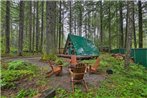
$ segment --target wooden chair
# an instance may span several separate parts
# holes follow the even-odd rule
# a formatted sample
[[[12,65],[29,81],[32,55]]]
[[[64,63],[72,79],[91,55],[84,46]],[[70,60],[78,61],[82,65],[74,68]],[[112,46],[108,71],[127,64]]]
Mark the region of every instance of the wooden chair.
[[[84,79],[83,80],[86,68],[85,64],[80,63],[78,64],[73,68],[71,69],[73,70],[69,69],[69,71],[71,75],[71,79],[73,92],[74,92],[74,84],[78,82],[82,82],[84,85],[86,89],[87,92],[88,90],[88,88],[86,83]]]
[[[71,58],[69,59],[65,59],[65,62],[67,62],[73,65],[76,65],[77,63],[76,55],[71,55]]]
[[[59,76],[61,74],[62,70],[62,66],[52,66],[55,65],[53,62],[49,61],[49,66],[51,67],[51,71],[50,71],[46,73],[47,75],[47,77],[49,77],[54,74],[57,76]]]
[[[100,64],[100,60],[101,59],[97,58],[95,63],[93,63],[95,64],[91,66],[90,64],[89,68],[89,73],[96,73],[98,68]]]
[[[70,65],[71,64],[72,65],[76,65],[77,63],[76,55],[71,55]]]
[[[68,68],[72,69],[74,67],[78,64],[77,62],[76,55],[71,55],[71,57],[70,64]]]

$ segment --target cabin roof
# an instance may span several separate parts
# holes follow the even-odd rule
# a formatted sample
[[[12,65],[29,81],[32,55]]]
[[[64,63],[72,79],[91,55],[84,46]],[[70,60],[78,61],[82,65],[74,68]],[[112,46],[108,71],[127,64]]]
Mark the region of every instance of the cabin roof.
[[[71,43],[73,48],[74,48],[76,55],[85,55],[94,56],[98,56],[99,55],[99,51],[92,41],[91,41],[86,38],[79,36],[71,34],[68,34],[68,36],[64,50],[64,54],[68,49],[68,53],[70,56],[71,52],[72,49],[69,48],[68,43],[70,42]]]

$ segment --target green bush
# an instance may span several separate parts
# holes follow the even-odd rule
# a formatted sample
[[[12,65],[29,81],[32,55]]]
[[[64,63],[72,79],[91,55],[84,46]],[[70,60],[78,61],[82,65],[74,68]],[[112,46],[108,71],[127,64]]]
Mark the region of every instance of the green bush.
[[[94,64],[96,60],[97,59],[93,59],[91,60],[82,60],[81,63],[83,63]]]
[[[15,86],[14,81],[17,80],[18,80],[24,77],[29,75],[33,75],[34,73],[32,71],[28,70],[2,70],[1,79],[0,83],[1,81],[1,87],[8,88]]]
[[[36,91],[32,89],[29,89],[25,90],[23,89],[19,91],[16,97],[17,98],[23,98],[28,97],[28,98],[32,97],[37,94],[37,91]]]
[[[4,67],[1,71],[1,79],[0,83],[1,81],[1,86],[2,88],[6,88],[15,87],[15,85],[14,81],[24,78],[27,76],[31,76],[35,75],[35,74],[37,71],[38,70],[36,66],[35,66],[30,63],[20,60],[15,60],[17,61],[12,61],[7,64],[8,66],[8,67],[4,69]]]
[[[41,59],[46,61],[49,60],[55,61],[57,58],[58,57],[54,54],[43,54],[43,57],[42,55]]]
[[[56,59],[55,63],[58,65],[62,65],[63,64],[63,60],[59,58],[57,59]]]
[[[66,66],[65,67],[69,66],[70,63],[68,62],[63,62],[62,66]]]
[[[16,61],[12,61],[8,63],[8,70],[27,70],[29,67],[30,66],[33,64],[20,60],[14,60]]]

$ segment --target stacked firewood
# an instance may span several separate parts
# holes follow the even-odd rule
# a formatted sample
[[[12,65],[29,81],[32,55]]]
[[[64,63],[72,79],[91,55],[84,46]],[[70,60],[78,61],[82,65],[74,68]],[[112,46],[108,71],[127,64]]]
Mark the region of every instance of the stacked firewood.
[[[116,54],[112,54],[113,57],[117,59],[124,60],[125,60],[125,54],[122,54],[118,53]],[[130,63],[134,63],[134,58],[130,58]]]

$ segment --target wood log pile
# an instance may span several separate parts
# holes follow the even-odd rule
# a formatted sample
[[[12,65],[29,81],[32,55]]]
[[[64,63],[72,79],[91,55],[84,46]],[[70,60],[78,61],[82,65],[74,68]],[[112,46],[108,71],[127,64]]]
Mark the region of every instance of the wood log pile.
[[[118,53],[116,54],[112,54],[113,57],[120,60],[125,60],[125,54],[122,54]],[[134,58],[130,58],[130,63],[134,63]]]

